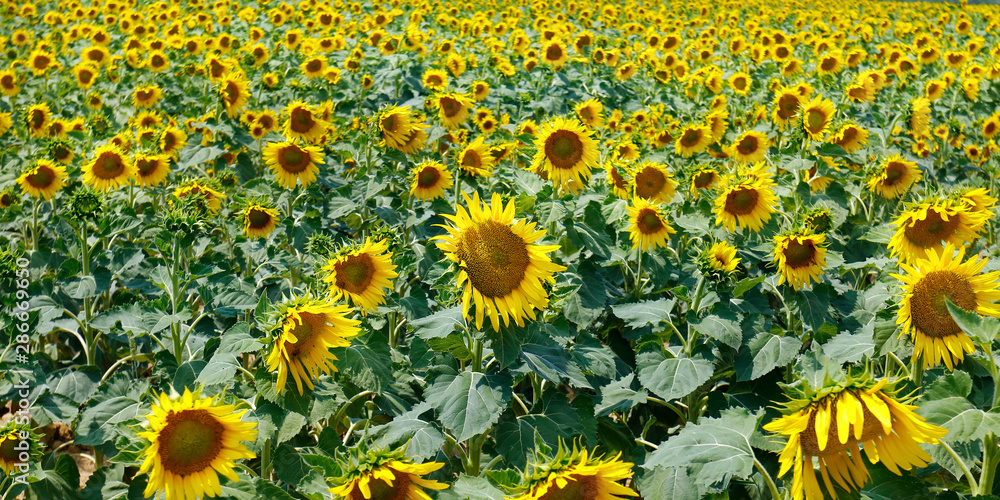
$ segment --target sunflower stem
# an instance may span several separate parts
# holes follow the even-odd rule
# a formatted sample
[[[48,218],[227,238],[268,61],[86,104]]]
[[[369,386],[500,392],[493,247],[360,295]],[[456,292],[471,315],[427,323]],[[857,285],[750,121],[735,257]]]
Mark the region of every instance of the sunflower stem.
[[[641,284],[642,274],[642,260],[643,252],[640,248],[637,253],[638,253],[636,267],[634,288],[634,292],[637,297],[641,296],[643,288]]]
[[[32,241],[32,250],[37,252],[38,248],[39,237],[38,224],[38,217],[39,207],[41,203],[41,199],[36,199],[33,207],[32,224],[31,232],[32,236],[31,243]]]
[[[970,487],[970,491],[974,493],[980,490],[978,484],[967,465],[950,446],[946,441],[940,439],[939,443],[949,454],[956,462],[962,470]]]
[[[266,439],[263,445],[261,455],[261,472],[260,477],[269,480],[270,478],[272,468],[271,445],[271,439]]]
[[[764,464],[760,463],[760,459],[758,461],[756,456],[753,460],[753,465],[764,479],[764,483],[767,484],[767,490],[771,492],[771,498],[776,500],[781,498],[781,493],[778,493],[778,487],[774,485],[774,480],[764,467]]]
[[[979,495],[988,495],[992,493],[996,470],[998,463],[998,452],[1000,452],[998,445],[996,434],[990,433],[984,439],[984,457],[982,467],[982,471],[979,482],[980,490]]]
[[[86,342],[86,356],[88,365],[96,365],[96,348],[94,335],[90,327],[91,313],[91,297],[85,297],[83,307],[84,311],[83,332]],[[85,219],[81,221],[81,253],[82,277],[90,276],[89,248],[87,232],[87,222]],[[37,234],[33,238],[37,249]]]

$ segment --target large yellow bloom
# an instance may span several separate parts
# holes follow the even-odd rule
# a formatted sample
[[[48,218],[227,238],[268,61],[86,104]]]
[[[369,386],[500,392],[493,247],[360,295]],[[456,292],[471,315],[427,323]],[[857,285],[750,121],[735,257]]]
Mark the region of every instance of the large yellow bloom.
[[[603,111],[604,109],[603,104],[595,98],[591,98],[576,105],[574,109],[580,120],[587,126],[597,129],[603,127],[604,123]]]
[[[311,390],[314,388],[313,380],[318,379],[320,371],[327,374],[338,370],[333,362],[338,359],[330,352],[331,348],[350,346],[349,338],[360,334],[360,321],[346,318],[350,311],[346,305],[334,305],[330,302],[313,299],[307,296],[291,300],[279,306],[279,313],[281,320],[280,331],[266,360],[267,369],[277,373],[276,390],[283,394],[289,373],[295,382],[298,393],[303,395],[303,384]]]
[[[139,473],[149,472],[149,479],[144,495],[148,497],[159,491],[164,492],[166,500],[196,500],[205,496],[215,497],[222,495],[219,473],[234,481],[240,481],[235,472],[235,460],[256,457],[241,442],[255,440],[257,423],[240,421],[246,410],[237,410],[234,405],[215,405],[216,398],[202,398],[199,392],[193,393],[186,387],[183,396],[173,401],[163,392],[147,417],[146,431],[137,434],[149,441]]]
[[[775,247],[773,261],[777,266],[780,273],[778,286],[787,281],[796,291],[808,286],[812,281],[818,282],[824,273],[826,248],[824,244],[826,239],[824,234],[798,233],[800,234],[779,235],[774,238]]]
[[[548,500],[561,499],[584,500],[622,500],[626,497],[639,497],[635,490],[618,483],[632,476],[632,463],[619,461],[620,454],[610,459],[604,459],[590,455],[587,449],[566,450],[561,442],[557,454],[546,463],[534,464],[532,472],[526,479],[526,484],[522,486],[523,492],[516,496],[504,497],[508,500]]]
[[[452,174],[445,165],[433,160],[427,160],[415,166],[412,175],[410,194],[422,200],[428,201],[436,199],[444,195],[446,191],[453,186]]]
[[[901,335],[909,335],[914,341],[913,361],[922,356],[924,369],[943,363],[950,369],[964,358],[964,353],[974,352],[974,344],[958,326],[952,318],[945,302],[945,297],[958,307],[984,315],[996,317],[1000,316],[1000,305],[992,303],[1000,298],[1000,271],[981,273],[988,260],[975,256],[964,262],[964,249],[957,249],[949,242],[942,251],[928,250],[926,258],[917,258],[912,265],[900,264],[906,275],[892,274],[903,283],[904,296],[895,322],[904,326]]]
[[[832,117],[836,111],[833,102],[827,99],[822,99],[822,96],[818,96],[809,102],[803,105],[801,113],[803,128],[810,138],[818,141],[823,140],[828,130]]]
[[[664,165],[651,162],[643,162],[632,169],[632,184],[634,196],[648,200],[653,200],[666,203],[672,200],[676,194],[678,183]]]
[[[249,205],[243,210],[244,220],[244,234],[249,238],[263,238],[267,236],[276,229],[279,216],[278,211],[273,208],[255,203]]]
[[[336,500],[432,500],[422,488],[437,490],[447,489],[448,485],[437,481],[425,479],[421,476],[429,474],[442,468],[445,464],[436,462],[414,463],[403,455],[402,450],[392,451],[377,450],[369,452],[358,459],[357,465],[340,478],[327,478],[338,485],[329,489]]]
[[[388,251],[388,244],[384,239],[373,243],[369,237],[363,245],[358,245],[348,249],[328,261],[322,269],[329,273],[323,280],[329,284],[329,293],[334,300],[342,298],[349,299],[353,305],[359,307],[363,316],[374,310],[380,305],[385,303],[385,289],[392,288],[391,278],[397,278],[396,267],[391,261],[392,253]]]
[[[496,160],[489,152],[489,145],[485,144],[483,136],[478,136],[476,140],[469,144],[459,151],[457,159],[458,166],[465,172],[470,175],[488,177],[492,176],[493,167]]]
[[[710,145],[713,141],[713,131],[708,125],[702,124],[694,124],[686,127],[682,130],[675,143],[675,153],[687,157],[702,151]]]
[[[848,491],[859,489],[868,481],[869,475],[861,454],[862,446],[871,463],[880,462],[893,473],[900,475],[900,471],[925,466],[933,460],[918,444],[923,443],[936,444],[948,431],[924,422],[924,418],[913,411],[916,407],[896,398],[895,391],[887,386],[888,381],[883,378],[877,382],[870,380],[851,381],[843,386],[823,389],[808,399],[785,402],[786,414],[764,426],[765,430],[787,436],[788,440],[779,457],[781,477],[794,468],[790,489],[794,500],[825,498],[816,473],[816,464],[825,487],[831,498],[840,497],[833,483]]]
[[[136,179],[140,185],[147,186],[156,186],[165,180],[170,171],[168,156],[164,154],[157,154],[137,153],[134,159]]]
[[[677,233],[668,223],[665,216],[659,206],[640,197],[632,199],[632,206],[626,207],[629,214],[629,228],[630,238],[633,243],[633,249],[644,251],[648,250],[652,247],[658,248],[666,246],[670,234]]]
[[[205,207],[209,212],[216,213],[221,209],[222,203],[222,199],[228,196],[214,189],[208,185],[198,180],[193,180],[175,189],[173,195],[178,198],[183,198],[189,196],[200,196],[204,198]]]
[[[904,160],[898,154],[886,159],[878,170],[868,179],[867,184],[869,190],[877,193],[885,199],[895,199],[907,191],[913,184],[921,179],[923,173],[915,163]]]
[[[557,118],[541,126],[535,141],[537,151],[533,159],[532,169],[539,173],[544,172],[548,179],[559,189],[575,193],[581,189],[590,177],[592,169],[598,167],[599,161],[597,142],[592,137],[592,131],[588,130],[575,119]]]
[[[223,76],[218,83],[218,92],[222,99],[227,115],[231,118],[238,116],[241,111],[247,106],[249,94],[249,83],[243,74],[230,72]]]
[[[831,140],[832,143],[840,145],[846,152],[851,153],[859,149],[867,143],[869,135],[868,130],[853,123],[844,123],[838,130]]]
[[[20,186],[23,193],[36,198],[50,199],[60,190],[64,187],[64,182],[67,177],[66,168],[49,160],[42,159],[37,161],[34,167],[27,170],[18,177],[16,181]]]
[[[770,146],[770,141],[766,134],[753,130],[749,130],[738,136],[733,144],[725,148],[725,152],[735,160],[741,164],[752,163],[756,163],[764,160]]]
[[[295,101],[284,108],[283,113],[287,118],[283,126],[283,134],[290,139],[300,139],[309,143],[314,143],[326,133],[329,124],[318,116],[316,111],[310,106],[300,101]]]
[[[135,176],[136,170],[134,163],[117,147],[111,144],[107,144],[96,149],[93,159],[81,167],[84,182],[97,190],[103,190],[115,188],[128,182],[128,179]]]
[[[268,143],[263,150],[263,158],[270,169],[276,176],[278,183],[286,189],[294,189],[298,181],[304,188],[316,181],[319,170],[318,164],[325,164],[320,147],[312,146],[301,146],[293,142],[285,141],[277,143]]]
[[[890,257],[899,255],[901,261],[907,262],[926,257],[929,250],[941,250],[948,242],[959,248],[976,239],[985,222],[993,215],[988,212],[977,212],[969,210],[963,203],[951,200],[934,200],[923,202],[904,211],[897,220],[892,223],[897,229],[889,243],[891,253]]]
[[[463,301],[463,317],[470,318],[469,308],[476,303],[476,327],[481,329],[484,316],[489,316],[494,330],[498,330],[500,316],[507,326],[511,317],[520,326],[524,325],[524,318],[536,319],[534,310],[548,307],[548,294],[542,285],[543,281],[554,283],[553,273],[565,270],[564,266],[553,263],[546,254],[559,249],[559,245],[534,245],[547,231],[535,229],[535,224],[521,220],[514,222],[515,207],[512,199],[504,206],[498,193],[492,193],[491,206],[480,200],[477,191],[471,199],[463,193],[469,210],[457,205],[457,215],[442,214],[455,225],[444,226],[448,234],[435,237],[438,247],[445,252],[448,259],[458,264],[460,269],[457,278],[458,286],[464,286]]]
[[[714,244],[703,252],[700,256],[708,265],[712,270],[726,273],[734,271],[742,260],[741,258],[737,257],[737,249],[725,241],[721,241]]]
[[[730,180],[724,187],[715,201],[713,211],[716,215],[716,225],[725,225],[730,232],[735,232],[737,227],[748,228],[754,232],[760,231],[765,223],[769,221],[778,204],[778,199],[772,188],[773,182],[769,180],[746,178],[741,180]]]

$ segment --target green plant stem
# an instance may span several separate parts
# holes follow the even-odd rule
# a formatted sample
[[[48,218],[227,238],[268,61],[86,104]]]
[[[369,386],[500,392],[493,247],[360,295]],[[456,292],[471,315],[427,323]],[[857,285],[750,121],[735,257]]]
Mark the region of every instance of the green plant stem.
[[[344,418],[350,406],[361,399],[374,394],[372,391],[362,391],[354,396],[337,411],[332,420],[329,421],[335,430],[340,421]]]
[[[475,477],[479,476],[481,467],[481,459],[482,447],[486,439],[486,435],[482,434],[472,437],[469,441],[469,445],[468,462],[466,466],[466,474]]]
[[[172,314],[176,316],[179,310],[180,292],[180,276],[179,278],[181,256],[180,239],[175,236],[173,244],[173,268],[171,272],[171,304]],[[180,334],[180,326],[179,322],[175,321],[170,324],[171,335],[173,339],[175,359],[178,365],[182,365],[182,352],[183,348],[182,341]]]
[[[772,497],[772,499],[776,500],[781,498],[780,494],[775,484],[773,479],[760,462],[755,457],[753,461],[754,462],[754,466],[757,470],[763,477],[770,493]]]
[[[90,327],[91,313],[91,297],[85,297],[83,306],[84,310],[83,333],[87,344],[86,348],[87,362],[88,365],[96,365],[96,344],[94,334]],[[87,228],[87,224],[86,220],[82,220],[80,225],[81,227],[81,253],[82,277],[90,276],[90,267],[89,256],[90,248],[88,243]],[[37,245],[37,234],[34,235],[34,241]]]
[[[32,225],[32,250],[37,252],[38,248],[39,239],[38,218],[38,214],[41,200],[36,199],[33,206]]]
[[[261,455],[261,470],[260,477],[266,479],[270,479],[272,467],[271,446],[271,439],[266,439],[263,445]]]
[[[994,382],[994,392],[991,405],[991,408],[996,408],[1000,402],[1000,388],[997,387],[998,379],[997,366],[992,351],[992,346],[984,343],[980,345],[989,356],[990,360],[988,367],[988,369]]]
[[[973,494],[979,490],[978,484],[976,480],[965,463],[950,446],[946,441],[942,440],[938,443],[943,447],[962,469],[963,473],[967,479],[970,489]]]
[[[979,481],[979,495],[989,495],[992,493],[996,470],[1000,456],[1000,448],[998,444],[997,436],[992,433],[990,433],[985,436],[983,443],[983,455],[982,470]]]
[[[637,251],[638,254],[637,259],[635,276],[634,291],[637,297],[641,296],[643,287],[642,286],[642,261],[643,253],[642,249]]]

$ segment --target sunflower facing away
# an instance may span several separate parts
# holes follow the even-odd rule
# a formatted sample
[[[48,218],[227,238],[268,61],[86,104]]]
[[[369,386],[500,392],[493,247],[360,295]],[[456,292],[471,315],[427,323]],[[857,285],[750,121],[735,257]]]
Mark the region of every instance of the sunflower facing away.
[[[535,141],[537,151],[533,159],[532,168],[538,172],[545,172],[547,177],[559,189],[575,193],[579,191],[590,177],[592,169],[597,167],[599,163],[597,141],[592,138],[592,131],[586,129],[581,123],[574,119],[557,118],[541,126]]]
[[[446,191],[453,186],[452,174],[445,165],[433,160],[427,160],[415,166],[413,170],[410,194],[422,200],[427,201],[436,199],[444,195]]]
[[[257,435],[256,422],[243,422],[241,418],[247,410],[237,410],[234,405],[216,405],[216,398],[202,398],[199,392],[192,392],[186,387],[183,396],[173,401],[166,393],[162,393],[147,416],[146,431],[137,434],[150,442],[144,451],[145,455],[139,473],[149,473],[149,480],[144,495],[149,498],[156,492],[164,492],[166,500],[196,500],[205,496],[216,497],[222,494],[219,473],[233,481],[240,481],[235,471],[235,460],[255,458],[255,454],[249,451],[242,441],[253,441]]]
[[[322,269],[329,273],[323,280],[329,284],[329,292],[334,301],[343,297],[359,308],[363,316],[374,310],[380,305],[385,303],[385,289],[392,288],[391,278],[397,278],[396,267],[391,261],[392,253],[388,251],[388,244],[384,239],[373,243],[369,237],[363,245],[359,245],[346,249],[341,253],[328,261]]]
[[[895,155],[886,159],[878,169],[869,178],[867,183],[868,189],[887,199],[895,199],[907,191],[913,184],[921,179],[923,171],[913,162],[903,160],[900,155]]]
[[[532,464],[530,473],[526,473],[525,482],[517,491],[517,496],[506,496],[506,500],[550,500],[561,499],[584,500],[623,500],[627,497],[638,497],[637,492],[619,483],[632,476],[632,463],[620,461],[620,454],[610,459],[591,455],[586,448],[581,449],[574,445],[572,450],[566,449],[561,440],[555,457],[536,457],[537,462]]]
[[[243,210],[244,222],[244,234],[249,238],[265,238],[276,229],[279,216],[278,211],[271,207],[258,203],[251,203]]]
[[[787,436],[788,440],[779,456],[780,468],[779,477],[793,469],[793,477],[790,489],[794,500],[825,498],[816,471],[817,464],[824,485],[831,498],[840,498],[835,485],[848,492],[861,488],[870,477],[861,454],[862,446],[871,463],[880,462],[893,473],[901,475],[900,471],[925,466],[933,459],[920,447],[920,443],[936,444],[946,433],[945,429],[926,423],[924,418],[913,411],[917,406],[909,405],[907,398],[896,398],[896,390],[884,378],[876,382],[867,377],[863,379],[850,379],[835,386],[812,391],[802,399],[794,399],[784,404],[783,416],[765,425],[765,430]]]
[[[772,188],[774,182],[767,179],[744,178],[740,180],[730,180],[724,187],[715,201],[713,211],[716,215],[716,225],[725,225],[730,232],[735,232],[737,227],[748,228],[754,232],[760,231],[765,223],[769,221],[778,204],[778,199]]]
[[[441,469],[445,464],[437,462],[414,463],[405,454],[404,448],[393,450],[355,450],[352,464],[348,465],[346,474],[338,478],[328,478],[327,480],[337,485],[329,489],[336,500],[431,500],[424,489],[441,490],[448,488],[447,484],[421,477]]]
[[[280,324],[276,325],[277,335],[266,361],[267,369],[277,373],[276,390],[282,395],[290,373],[299,394],[303,394],[303,384],[311,390],[315,387],[313,381],[319,378],[320,371],[327,374],[338,370],[333,362],[338,359],[330,352],[331,348],[350,346],[350,337],[358,335],[360,321],[347,318],[351,310],[345,305],[335,305],[325,300],[318,300],[305,296],[286,301],[278,306],[278,316]]]
[[[127,183],[129,178],[135,177],[136,169],[134,163],[116,146],[108,144],[97,148],[93,158],[81,168],[84,182],[97,190],[104,190],[116,188]]]
[[[638,249],[642,251],[647,251],[652,247],[661,248],[666,246],[670,234],[676,234],[675,230],[667,223],[666,218],[659,206],[639,197],[632,199],[632,206],[627,207],[629,218],[629,228],[630,238],[633,243],[633,249]]]
[[[512,199],[504,206],[498,193],[493,193],[490,205],[480,199],[477,191],[471,199],[463,193],[469,211],[458,205],[456,215],[442,214],[455,225],[443,226],[449,233],[435,237],[438,247],[445,252],[448,259],[458,264],[457,285],[464,288],[463,299],[463,318],[470,318],[469,310],[474,301],[476,308],[476,326],[481,329],[484,317],[489,316],[494,330],[498,330],[500,316],[507,326],[511,317],[520,326],[524,326],[524,318],[536,319],[534,310],[548,307],[548,294],[542,284],[543,280],[554,284],[553,273],[565,270],[564,266],[553,263],[547,254],[560,248],[559,245],[539,245],[533,244],[547,233],[543,230],[535,230],[535,223],[529,223],[524,220],[514,221],[515,205]]]
[[[961,202],[946,199],[926,201],[917,204],[906,210],[892,224],[897,228],[888,245],[891,251],[890,257],[899,255],[902,262],[909,262],[919,258],[924,258],[929,250],[940,250],[949,242],[959,249],[976,239],[987,220],[993,215],[989,212],[975,212],[970,210]]]
[[[962,309],[983,315],[996,317],[1000,316],[1000,306],[992,303],[1000,298],[1000,271],[981,273],[988,260],[975,256],[964,262],[964,249],[957,249],[949,242],[942,251],[928,250],[926,258],[918,258],[912,265],[900,264],[906,275],[891,275],[903,282],[904,295],[895,323],[904,325],[900,335],[909,335],[914,342],[913,361],[922,356],[924,369],[943,363],[950,369],[965,358],[963,352],[972,353],[975,347],[972,340],[961,330],[953,319],[946,305],[945,298]]]
[[[811,234],[807,232],[775,236],[774,241],[775,246],[773,260],[780,272],[778,286],[786,281],[797,291],[807,286],[813,281],[818,282],[824,273],[826,253],[825,243],[826,237],[822,234]]]
[[[324,164],[321,148],[316,146],[302,146],[290,140],[277,143],[268,143],[263,150],[264,161],[275,175],[279,184],[286,189],[294,189],[299,181],[304,188],[316,181],[319,170],[318,164]]]
[[[62,188],[67,177],[66,168],[49,160],[42,159],[37,161],[34,167],[26,171],[19,176],[16,181],[20,186],[23,193],[36,198],[42,198],[48,201]]]

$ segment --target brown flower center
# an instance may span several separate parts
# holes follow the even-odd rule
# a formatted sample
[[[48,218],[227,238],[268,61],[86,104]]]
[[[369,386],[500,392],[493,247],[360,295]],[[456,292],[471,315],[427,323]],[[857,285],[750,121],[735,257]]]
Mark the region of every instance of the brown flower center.
[[[459,101],[451,97],[442,97],[439,101],[440,106],[446,118],[451,118],[461,113],[463,107]]]
[[[586,475],[574,474],[567,477],[568,481],[565,487],[561,488],[553,484],[546,494],[538,498],[538,500],[595,500],[603,497],[598,482],[598,477],[595,475]]]
[[[265,211],[257,208],[253,208],[248,212],[247,217],[250,229],[261,229],[266,227],[272,220],[272,216]]]
[[[311,163],[310,155],[295,145],[291,144],[281,149],[278,154],[279,164],[284,171],[289,173],[296,174],[302,172],[308,168]]]
[[[525,242],[506,225],[491,219],[468,227],[463,233],[457,246],[456,253],[461,260],[474,288],[487,298],[498,298],[507,296],[521,284],[530,261]]]
[[[863,418],[863,428],[860,440],[854,438],[854,428],[849,429],[847,443],[841,443],[839,439],[839,429],[836,416],[839,411],[847,411],[840,407],[840,400],[834,401],[829,410],[832,415],[825,448],[821,451],[818,444],[815,423],[815,410],[810,416],[808,426],[800,435],[800,445],[802,449],[803,455],[824,457],[837,454],[859,442],[865,442],[884,435],[884,429],[881,423],[868,408],[866,404],[860,402],[860,398],[854,393],[862,408]],[[873,398],[880,398],[876,394]]]
[[[296,133],[303,134],[310,132],[315,125],[315,123],[312,112],[310,110],[299,107],[295,107],[290,114],[290,129]]]
[[[636,215],[636,225],[640,232],[644,234],[654,234],[661,230],[665,226],[655,210],[648,208],[644,208]]]
[[[336,264],[334,268],[336,279],[335,285],[339,288],[354,294],[360,294],[368,289],[377,268],[370,255],[363,253],[355,256],[350,256],[345,260]]]
[[[757,207],[759,196],[758,190],[748,187],[742,187],[730,192],[727,196],[725,206],[725,212],[736,215],[745,215],[751,213]]]
[[[690,148],[698,144],[702,139],[703,134],[701,130],[697,129],[689,129],[684,132],[681,138],[681,142],[682,146]]]
[[[125,168],[124,162],[121,156],[114,152],[104,152],[96,159],[92,173],[96,176],[102,179],[112,179],[116,178],[122,174]]]
[[[158,438],[160,461],[166,470],[180,476],[187,476],[210,468],[212,462],[221,452],[223,445],[224,426],[206,409],[190,409],[177,412],[171,411],[166,418],[167,424],[160,432]]]
[[[742,155],[750,155],[757,152],[759,148],[759,141],[757,137],[752,135],[748,135],[739,141],[736,148],[738,152]]]
[[[923,248],[935,247],[954,233],[958,226],[960,221],[957,215],[949,217],[948,220],[944,220],[938,212],[933,210],[928,210],[926,219],[918,220],[913,224],[905,227],[904,234],[907,240],[912,244],[918,247]]]
[[[648,199],[657,196],[663,189],[666,184],[667,180],[663,172],[656,168],[648,166],[635,175],[635,194],[640,197]]]
[[[426,167],[419,172],[417,176],[417,187],[426,189],[433,187],[437,184],[441,177],[441,175],[437,168],[431,167]]]
[[[910,313],[914,327],[920,332],[931,337],[939,338],[958,334],[962,331],[952,318],[946,305],[945,298],[966,311],[977,311],[977,301],[976,294],[967,278],[961,276],[952,271],[946,270],[929,272],[918,282],[913,287],[910,302]]]
[[[584,145],[577,133],[569,130],[557,130],[546,139],[544,147],[546,156],[551,163],[557,168],[564,169],[570,169],[575,167],[579,163],[583,156],[584,152]]]
[[[546,60],[551,61],[557,61],[563,57],[563,51],[561,47],[557,44],[553,44],[546,49]]]
[[[395,477],[392,486],[380,479],[374,479],[369,482],[369,486],[372,500],[406,500],[409,496],[411,480],[410,474],[391,469]],[[349,500],[366,500],[358,487],[351,492]]]
[[[791,119],[797,111],[801,103],[796,95],[792,94],[783,94],[778,101],[778,105],[777,116],[783,120]]]
[[[785,262],[788,267],[795,268],[799,268],[808,266],[814,264],[817,250],[813,242],[808,240],[801,243],[793,238],[788,243],[786,249],[782,252],[785,258]]]

